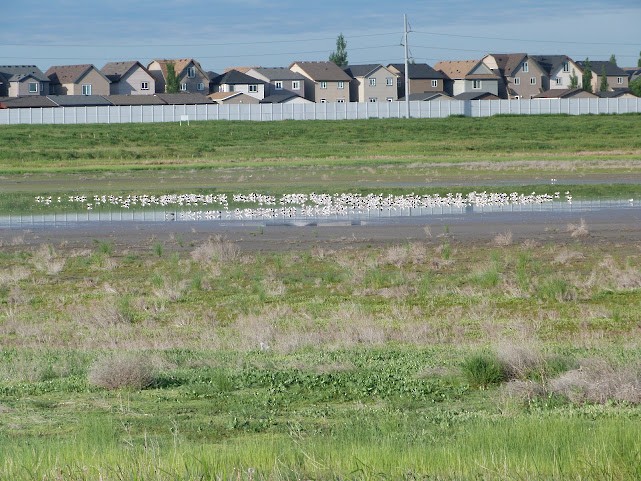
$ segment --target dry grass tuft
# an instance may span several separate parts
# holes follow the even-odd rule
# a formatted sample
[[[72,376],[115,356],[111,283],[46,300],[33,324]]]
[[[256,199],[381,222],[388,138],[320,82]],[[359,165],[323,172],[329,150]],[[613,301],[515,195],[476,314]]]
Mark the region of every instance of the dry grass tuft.
[[[586,223],[584,218],[581,218],[578,225],[570,223],[567,227],[567,232],[569,232],[572,238],[583,238],[589,236],[589,231]]]
[[[46,244],[42,244],[34,253],[31,260],[33,265],[37,270],[42,271],[50,275],[58,274],[64,267],[66,259],[58,257],[53,246]]]
[[[534,346],[521,344],[519,345],[507,342],[502,342],[496,348],[497,357],[504,367],[508,379],[524,379],[534,371],[540,369],[544,363],[544,359],[540,352]]]
[[[148,387],[153,384],[155,377],[155,371],[151,363],[147,357],[131,353],[123,352],[118,352],[103,357],[96,360],[89,369],[88,376],[89,383],[96,386],[111,390],[125,388],[141,390]]]
[[[533,401],[534,399],[542,397],[546,395],[546,390],[540,383],[529,380],[521,380],[515,379],[504,384],[502,388],[503,395],[509,398],[513,398],[524,401],[529,402]]]
[[[512,244],[513,240],[513,236],[512,232],[509,230],[502,233],[497,234],[494,238],[494,244],[497,246],[502,247],[506,247]]]
[[[581,253],[576,251],[572,251],[564,247],[558,253],[555,257],[553,263],[564,265],[575,260],[581,260],[585,259],[585,255]]]
[[[549,387],[550,391],[568,398],[571,402],[578,403],[590,402],[595,403],[604,403],[608,401],[620,401],[635,404],[641,403],[641,365],[620,367],[599,359],[589,359],[583,361],[578,369],[568,371],[551,381]]]
[[[234,243],[221,236],[214,236],[191,252],[191,256],[193,260],[199,263],[207,264],[215,262],[230,262],[236,260],[240,257],[240,248]]]

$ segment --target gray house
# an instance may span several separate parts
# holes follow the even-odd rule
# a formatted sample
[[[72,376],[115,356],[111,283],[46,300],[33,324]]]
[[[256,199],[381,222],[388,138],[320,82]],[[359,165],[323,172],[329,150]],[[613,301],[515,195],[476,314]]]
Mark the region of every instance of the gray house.
[[[435,92],[444,92],[445,88],[444,84],[445,80],[443,73],[436,70],[426,63],[419,64],[415,63],[410,63],[408,67],[409,71],[409,86],[410,96],[412,93]],[[405,65],[400,63],[388,64],[388,69],[397,76],[397,93],[399,99],[405,97]]]
[[[210,83],[213,93],[220,92],[228,93],[233,92],[242,93],[259,100],[265,98],[265,82],[256,78],[234,69],[232,69],[211,80]]]
[[[331,102],[344,103],[350,101],[350,93],[349,89],[351,77],[345,73],[342,69],[332,62],[326,61],[319,62],[299,61],[291,64],[289,68],[292,71],[300,74],[305,77],[305,90],[306,98],[316,103],[322,103]]]
[[[111,62],[106,64],[100,71],[111,81],[110,88],[110,95],[151,95],[155,94],[155,79],[147,69],[139,61],[128,61],[126,62]]]
[[[306,77],[299,73],[294,72],[284,67],[266,68],[260,67],[256,67],[248,70],[246,74],[265,82],[265,97],[273,95],[293,93],[301,97],[305,98],[305,83]]]
[[[529,57],[534,59],[537,63],[546,73],[548,83],[544,83],[543,90],[556,89],[566,90],[571,88],[572,76],[576,76],[579,83],[580,69],[576,63],[571,58],[566,55],[533,55]]]
[[[488,54],[482,60],[483,64],[489,68],[499,77],[498,90],[498,97],[506,99],[529,99],[549,88],[549,76],[546,70],[540,66],[536,60],[525,53],[506,53],[504,54]]]
[[[350,94],[352,101],[363,102],[396,101],[398,97],[396,82],[397,75],[386,67],[380,64],[367,64],[363,65],[350,65],[343,70],[353,79],[350,83]]]
[[[485,92],[498,96],[500,77],[495,73],[480,60],[465,60],[461,61],[446,61],[438,62],[434,68],[438,70],[446,76],[445,89],[446,93],[454,97],[465,92],[474,92],[478,93]]]
[[[49,94],[49,78],[37,67],[33,65],[26,65],[22,66],[0,66],[0,96],[7,97],[34,96],[40,96]]]

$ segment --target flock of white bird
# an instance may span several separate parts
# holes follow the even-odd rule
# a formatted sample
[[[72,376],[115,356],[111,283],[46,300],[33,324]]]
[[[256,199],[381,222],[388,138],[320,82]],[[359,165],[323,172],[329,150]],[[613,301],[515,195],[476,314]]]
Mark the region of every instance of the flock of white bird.
[[[76,204],[90,211],[100,207],[126,209],[159,207],[175,209],[180,219],[266,219],[304,217],[318,218],[334,216],[364,215],[374,212],[404,213],[410,209],[433,208],[450,208],[518,206],[549,203],[562,198],[561,193],[547,194],[531,194],[483,192],[474,192],[464,195],[460,193],[449,193],[444,196],[438,194],[430,195],[419,195],[412,193],[406,195],[345,193],[325,194],[309,193],[285,194],[278,196],[257,193],[243,194],[197,194],[135,195],[118,196],[112,195],[75,195],[55,198],[51,196],[37,196],[34,202],[48,206],[66,203]],[[572,202],[571,192],[565,192],[564,199],[568,204]],[[207,207],[207,210],[190,210],[195,207]]]

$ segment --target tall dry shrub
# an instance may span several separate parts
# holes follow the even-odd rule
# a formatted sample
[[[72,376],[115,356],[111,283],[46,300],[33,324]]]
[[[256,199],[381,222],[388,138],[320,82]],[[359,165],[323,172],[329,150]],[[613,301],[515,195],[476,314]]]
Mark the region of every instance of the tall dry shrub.
[[[199,263],[206,264],[217,262],[229,262],[237,260],[240,256],[240,248],[234,243],[222,236],[213,236],[204,243],[197,247],[190,253],[193,260]]]
[[[97,359],[91,366],[88,373],[89,384],[111,390],[125,388],[141,390],[152,385],[155,379],[155,370],[148,358],[143,355],[125,352],[116,352]]]

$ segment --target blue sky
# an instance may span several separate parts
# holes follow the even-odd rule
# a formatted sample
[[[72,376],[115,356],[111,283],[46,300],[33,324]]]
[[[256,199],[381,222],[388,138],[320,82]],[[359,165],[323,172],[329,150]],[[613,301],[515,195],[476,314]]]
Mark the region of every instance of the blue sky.
[[[68,0],[33,0],[27,3],[11,1],[0,9],[0,64],[34,64],[45,70],[52,65],[92,63],[99,68],[109,61],[139,60],[144,64],[155,58],[196,58],[206,70],[221,71],[230,66],[287,66],[297,60],[325,60],[334,48],[337,35],[342,32],[347,40],[348,59],[351,64],[403,62],[403,13],[407,14],[412,31],[409,37],[410,54],[418,62],[434,64],[440,60],[479,59],[487,53],[524,52],[532,54],[566,54],[577,60],[606,60],[615,53],[619,66],[636,66],[641,48],[641,0],[593,0],[487,1],[451,0],[435,2],[363,0],[283,1],[247,0],[243,2],[191,0],[107,0],[99,3]]]

